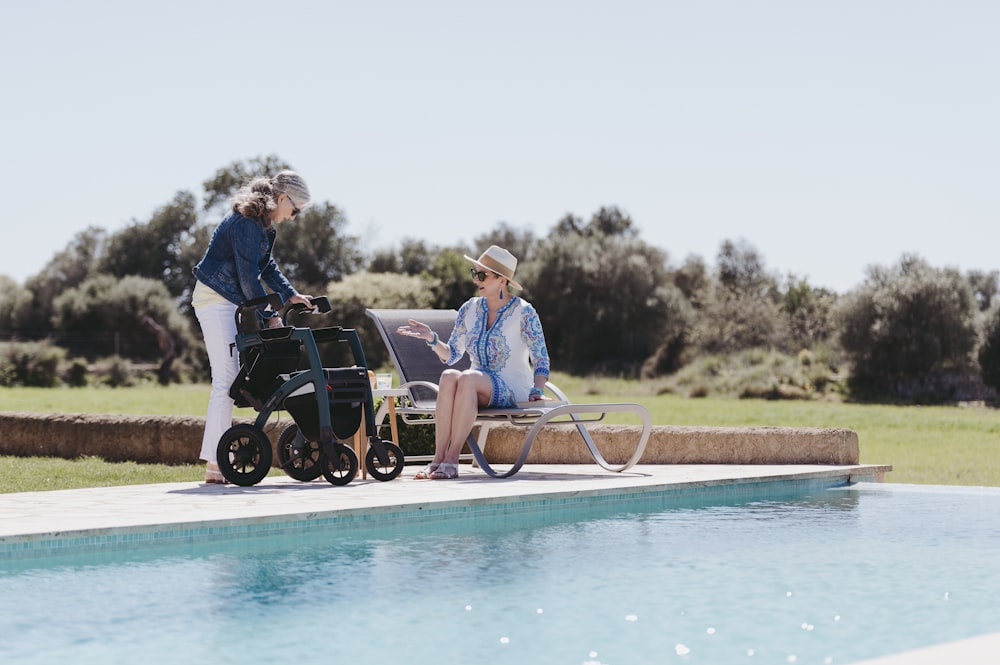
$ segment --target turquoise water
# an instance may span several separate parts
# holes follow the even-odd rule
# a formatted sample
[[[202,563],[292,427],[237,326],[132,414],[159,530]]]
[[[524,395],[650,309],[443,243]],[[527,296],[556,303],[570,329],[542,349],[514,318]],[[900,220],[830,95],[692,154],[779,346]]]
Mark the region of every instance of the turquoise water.
[[[306,658],[359,663],[622,664],[635,663],[843,663],[1000,630],[1000,605],[994,595],[1000,584],[1000,492],[995,490],[867,484],[791,497],[738,500],[703,499],[667,509],[652,502],[603,507],[599,510],[455,520],[397,528],[240,541],[200,548],[158,549],[137,553],[3,564],[0,574],[0,663],[120,663],[149,659],[155,662],[280,663]]]

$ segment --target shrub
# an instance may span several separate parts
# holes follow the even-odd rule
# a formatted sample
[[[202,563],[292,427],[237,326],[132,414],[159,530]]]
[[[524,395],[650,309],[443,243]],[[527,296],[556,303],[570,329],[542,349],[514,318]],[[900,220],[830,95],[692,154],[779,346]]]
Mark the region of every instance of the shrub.
[[[153,322],[162,329],[173,345],[173,353],[179,352],[191,344],[192,332],[189,324],[178,311],[176,302],[161,282],[141,277],[130,276],[118,279],[109,275],[100,275],[84,281],[77,287],[63,291],[53,302],[53,323],[60,341],[74,354],[92,358],[114,355],[149,361],[162,357],[166,352],[156,334],[145,321]]]
[[[63,371],[63,381],[68,385],[74,387],[82,387],[86,386],[88,382],[89,368],[85,360],[80,358],[75,358],[70,361],[69,366]]]
[[[47,342],[13,342],[0,344],[0,385],[11,386],[44,387],[53,387],[59,384],[59,369],[66,358],[66,351]]]
[[[732,354],[701,356],[675,374],[668,382],[668,389],[693,397],[704,397],[712,395],[770,399],[813,399],[834,396],[841,390],[834,366],[825,360],[832,357],[830,352],[821,348],[800,353],[794,356],[771,350],[756,348]]]
[[[435,427],[431,425],[409,425],[403,422],[401,418],[397,416],[397,421],[400,440],[396,442],[404,452],[404,457],[429,455],[433,455],[435,451]]]
[[[134,372],[128,360],[120,356],[111,356],[98,360],[95,364],[95,374],[99,383],[112,387],[130,387],[139,383],[139,373]]]

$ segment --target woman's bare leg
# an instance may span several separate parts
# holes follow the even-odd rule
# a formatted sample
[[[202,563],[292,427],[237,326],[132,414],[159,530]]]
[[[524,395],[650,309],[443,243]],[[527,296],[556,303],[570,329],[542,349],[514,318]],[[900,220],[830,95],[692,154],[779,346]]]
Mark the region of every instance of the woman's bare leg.
[[[437,398],[435,410],[435,451],[433,463],[438,464],[445,460],[446,454],[451,440],[452,424],[455,399],[461,373],[456,370],[446,370],[442,373],[439,383],[439,392]]]
[[[479,406],[488,404],[493,392],[492,380],[483,373],[471,370],[461,373],[457,381],[450,406],[451,412],[451,421],[449,429],[449,438],[441,461],[454,464],[458,463],[461,451],[475,423]]]

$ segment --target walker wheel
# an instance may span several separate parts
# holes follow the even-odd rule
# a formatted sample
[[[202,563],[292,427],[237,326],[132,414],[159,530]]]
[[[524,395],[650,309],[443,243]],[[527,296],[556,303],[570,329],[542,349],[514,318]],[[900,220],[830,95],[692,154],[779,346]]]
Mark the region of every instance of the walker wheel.
[[[228,481],[237,485],[246,486],[257,484],[270,472],[273,456],[271,442],[263,431],[250,424],[238,424],[226,431],[220,439],[217,449],[217,461],[221,472]]]
[[[297,425],[291,424],[282,431],[277,443],[277,458],[279,467],[291,478],[304,482],[314,481],[322,474],[322,449],[318,442],[309,441],[305,439]]]
[[[327,481],[334,485],[342,486],[348,484],[356,477],[359,466],[359,460],[353,448],[341,443],[335,443],[334,448],[337,458],[337,462],[324,455],[321,461],[322,474]]]
[[[370,475],[377,480],[382,481],[388,481],[394,479],[402,472],[404,465],[404,455],[402,449],[397,445],[389,441],[383,441],[382,443],[386,450],[390,462],[386,465],[380,464],[378,457],[374,448],[369,446],[366,455],[366,467]]]

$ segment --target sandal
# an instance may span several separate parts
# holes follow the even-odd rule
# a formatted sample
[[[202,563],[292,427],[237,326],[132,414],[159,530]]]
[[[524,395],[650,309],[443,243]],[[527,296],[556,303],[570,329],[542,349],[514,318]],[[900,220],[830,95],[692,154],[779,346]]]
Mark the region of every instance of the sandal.
[[[431,479],[439,480],[440,479],[454,479],[458,477],[458,463],[452,463],[442,462],[438,467],[431,475]]]
[[[221,471],[217,468],[206,467],[205,478],[204,482],[207,484],[225,484],[228,482],[225,478]]]
[[[433,473],[437,471],[439,467],[439,463],[434,463],[432,462],[423,469],[417,472],[414,476],[414,480],[424,480],[431,479]]]

